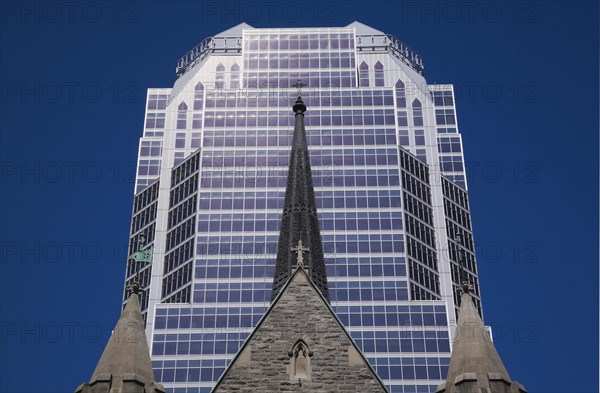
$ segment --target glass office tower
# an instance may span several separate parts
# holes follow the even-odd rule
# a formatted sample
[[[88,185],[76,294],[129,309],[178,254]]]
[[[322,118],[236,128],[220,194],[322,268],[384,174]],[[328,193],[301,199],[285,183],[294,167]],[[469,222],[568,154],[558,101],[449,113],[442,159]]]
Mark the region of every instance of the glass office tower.
[[[426,84],[423,58],[396,38],[356,22],[341,28],[255,29],[245,23],[203,41],[177,63],[174,87],[148,90],[144,133],[140,142],[129,253],[135,252],[140,234],[153,249],[153,264],[141,267],[140,278],[147,288],[141,296],[156,377],[172,393],[208,393],[269,305],[294,121],[291,107],[297,95],[296,81],[303,82],[302,96],[307,108],[305,120],[332,307],[391,392],[431,392],[446,378],[458,300],[454,285],[467,279],[474,287],[475,302],[480,303],[461,139],[458,132],[452,86]],[[135,265],[127,265],[126,285],[135,277]]]

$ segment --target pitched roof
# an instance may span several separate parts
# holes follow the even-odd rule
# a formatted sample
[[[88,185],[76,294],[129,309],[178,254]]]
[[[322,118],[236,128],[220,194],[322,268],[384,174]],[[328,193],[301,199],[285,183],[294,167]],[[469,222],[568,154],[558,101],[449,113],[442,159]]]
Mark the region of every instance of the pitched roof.
[[[215,37],[241,37],[244,29],[254,29],[254,27],[253,27],[248,24],[244,22],[243,22],[226,30],[215,35]]]
[[[386,34],[382,32],[362,23],[358,21],[355,21],[344,27],[349,28],[355,28],[356,30],[356,34],[359,35],[382,35]]]
[[[376,383],[378,392],[388,392],[384,384],[363,354],[331,307],[328,300],[324,297],[317,286],[312,281],[303,267],[299,267],[294,272],[273,301],[268,309],[239,350],[217,382],[212,392],[218,392],[229,374],[236,366],[245,352],[246,348],[250,346],[254,341],[255,336],[261,331],[264,325],[269,323],[269,320],[272,315],[278,313],[278,305],[283,298],[286,303],[281,307],[286,307],[287,303],[286,294],[295,287],[304,285],[305,281],[312,290],[307,293],[313,293],[319,304],[323,305],[325,310],[325,314],[333,319],[339,328],[339,334],[346,339],[354,349],[361,362],[366,368]],[[314,315],[319,314],[319,310],[313,308],[309,309],[297,309],[298,313],[303,312]],[[286,335],[294,335],[294,333],[288,330],[279,332],[284,339]],[[290,298],[298,300],[297,294],[290,294]],[[305,326],[303,332],[310,331],[311,326]],[[310,319],[304,321],[308,325],[312,323]],[[296,336],[288,338],[295,342]],[[256,349],[252,352],[258,352],[262,349]],[[347,367],[341,372],[349,370]],[[260,367],[259,364],[254,367]]]

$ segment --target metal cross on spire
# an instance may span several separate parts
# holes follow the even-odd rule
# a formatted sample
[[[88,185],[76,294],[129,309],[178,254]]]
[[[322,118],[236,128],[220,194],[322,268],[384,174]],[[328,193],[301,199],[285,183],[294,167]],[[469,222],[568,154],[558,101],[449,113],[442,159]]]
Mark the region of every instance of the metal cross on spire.
[[[299,240],[297,246],[290,249],[292,252],[296,252],[297,254],[297,266],[300,267],[304,267],[303,258],[303,253],[307,253],[311,250],[307,247],[304,247],[302,242],[303,241]]]
[[[291,86],[291,87],[295,87],[297,90],[297,96],[300,97],[301,97],[301,88],[306,86],[306,85],[302,83],[300,79],[298,79],[296,83],[292,85]]]

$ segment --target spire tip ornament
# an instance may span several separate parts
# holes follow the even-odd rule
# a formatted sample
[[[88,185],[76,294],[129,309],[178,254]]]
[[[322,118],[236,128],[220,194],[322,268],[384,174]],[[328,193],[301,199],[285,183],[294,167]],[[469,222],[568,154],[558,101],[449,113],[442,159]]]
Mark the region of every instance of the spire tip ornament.
[[[301,88],[306,86],[306,85],[302,83],[300,79],[298,79],[298,81],[291,87],[296,87],[297,91],[297,99],[295,103],[292,108],[295,114],[302,114],[306,111],[306,107],[303,102],[301,96]]]
[[[297,96],[300,97],[301,97],[301,88],[306,86],[299,78],[296,83],[292,85],[291,86],[291,87],[295,87],[297,90]]]
[[[471,294],[474,288],[471,284],[465,281],[464,281],[459,285],[457,285],[457,287],[458,291],[462,294]]]
[[[304,267],[303,255],[304,253],[308,253],[311,249],[308,247],[304,247],[302,241],[303,240],[299,240],[297,246],[295,247],[291,247],[290,250],[297,253],[297,267]]]

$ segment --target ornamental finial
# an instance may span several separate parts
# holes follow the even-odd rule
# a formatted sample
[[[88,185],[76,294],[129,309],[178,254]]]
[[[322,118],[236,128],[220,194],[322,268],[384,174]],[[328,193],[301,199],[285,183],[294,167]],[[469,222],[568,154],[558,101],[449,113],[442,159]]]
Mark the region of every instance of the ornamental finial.
[[[301,94],[301,88],[306,86],[299,78],[296,83],[291,86],[294,87],[297,89],[297,96],[300,100]]]
[[[304,267],[303,258],[303,253],[307,253],[311,250],[308,247],[304,247],[302,241],[303,240],[299,240],[297,246],[290,249],[292,252],[296,252],[297,254],[297,267]]]
[[[298,81],[291,87],[296,87],[297,89],[297,99],[295,103],[292,108],[295,114],[302,114],[306,111],[306,107],[303,102],[301,96],[301,88],[305,86],[301,81],[299,78]]]
[[[131,291],[133,293],[138,295],[138,296],[144,291],[144,287],[142,286],[138,280],[138,277],[136,276],[129,285],[127,285],[126,289]]]
[[[473,286],[469,283],[465,281],[464,281],[459,285],[457,285],[458,289],[459,290],[461,294],[470,293],[473,291]]]

